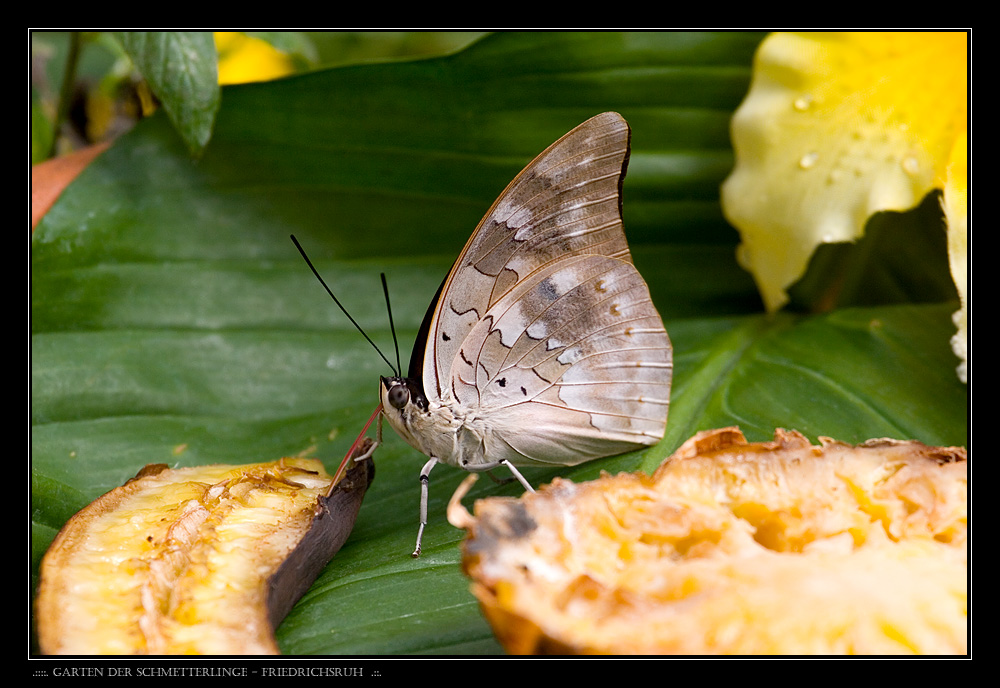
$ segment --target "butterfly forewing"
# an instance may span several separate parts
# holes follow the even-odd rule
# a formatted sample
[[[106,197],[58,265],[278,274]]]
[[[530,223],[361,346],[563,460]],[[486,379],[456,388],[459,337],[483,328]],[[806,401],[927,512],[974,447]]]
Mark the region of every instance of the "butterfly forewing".
[[[573,256],[595,254],[631,261],[621,221],[620,188],[629,155],[629,127],[617,113],[604,113],[580,125],[544,151],[515,178],[477,227],[444,285],[428,334],[423,381],[425,392],[438,397],[449,383],[451,367],[470,331],[483,319],[488,310],[531,274],[551,263]]]

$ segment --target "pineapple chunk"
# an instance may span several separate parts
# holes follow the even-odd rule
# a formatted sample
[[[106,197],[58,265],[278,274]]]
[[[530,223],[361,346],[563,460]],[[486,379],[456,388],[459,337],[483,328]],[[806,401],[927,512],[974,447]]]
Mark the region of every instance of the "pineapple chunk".
[[[620,474],[577,485],[561,479],[519,499],[492,498],[476,502],[474,518],[453,498],[448,518],[469,531],[463,547],[463,568],[473,581],[472,589],[501,643],[510,653],[651,654],[961,654],[967,653],[966,452],[960,448],[932,448],[916,442],[873,440],[855,447],[824,438],[817,447],[798,433],[778,430],[772,442],[750,444],[735,427],[696,434],[652,474]]]

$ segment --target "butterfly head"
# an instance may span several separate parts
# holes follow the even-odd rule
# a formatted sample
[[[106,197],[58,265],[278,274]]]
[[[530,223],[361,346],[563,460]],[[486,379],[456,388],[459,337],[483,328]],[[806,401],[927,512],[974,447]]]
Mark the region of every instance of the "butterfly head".
[[[405,417],[413,413],[417,410],[426,411],[427,407],[427,400],[418,382],[410,378],[394,377],[381,377],[380,394],[383,407],[388,417],[399,415]]]
[[[383,415],[392,427],[410,444],[423,452],[423,448],[417,438],[420,433],[418,429],[429,419],[428,402],[418,381],[411,378],[394,376],[380,378],[380,396]]]

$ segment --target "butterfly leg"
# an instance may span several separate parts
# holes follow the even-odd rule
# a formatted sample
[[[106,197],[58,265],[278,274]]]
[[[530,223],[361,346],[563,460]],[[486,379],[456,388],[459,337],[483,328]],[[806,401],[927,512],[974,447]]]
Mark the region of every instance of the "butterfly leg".
[[[531,485],[511,463],[505,459],[485,464],[481,464],[473,466],[468,464],[461,466],[466,470],[473,472],[488,472],[497,467],[505,466],[522,485],[527,492],[531,493],[535,492]]]
[[[512,476],[505,478],[499,478],[494,475],[492,471],[487,471],[487,475],[490,477],[493,482],[499,485],[504,485],[515,481],[515,478]]]
[[[363,454],[355,458],[355,462],[360,462],[372,456],[374,452],[382,443],[382,422],[381,405],[376,412],[377,416],[376,425],[376,437],[374,443],[369,447],[367,451]],[[361,435],[364,436],[364,430]],[[367,425],[365,429],[367,431]]]
[[[431,458],[424,466],[420,473],[421,496],[420,501],[420,522],[415,549],[411,556],[415,558],[420,556],[422,538],[425,527],[427,523],[427,509],[429,485],[429,475],[431,470],[439,461],[435,458]]]
[[[344,460],[345,461],[353,454],[355,449],[361,445],[372,422],[377,419],[376,434],[376,439],[363,454],[359,455],[354,458],[355,463],[359,463],[372,456],[374,452],[382,443],[382,407],[380,403],[355,441]],[[343,468],[343,462],[340,467]],[[337,470],[339,475],[340,469]]]
[[[371,457],[380,444],[379,440],[375,440],[364,453],[355,457],[354,462],[359,463]]]

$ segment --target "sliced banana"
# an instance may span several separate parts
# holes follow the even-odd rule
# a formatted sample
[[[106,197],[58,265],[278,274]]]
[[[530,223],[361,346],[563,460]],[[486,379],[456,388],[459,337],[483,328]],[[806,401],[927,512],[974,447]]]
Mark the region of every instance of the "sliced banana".
[[[71,518],[54,540],[42,562],[36,616],[41,653],[85,655],[172,654],[226,655],[279,653],[273,630],[347,539],[374,471],[370,459],[354,465],[336,485],[318,460],[285,458],[275,462],[243,465],[215,465],[170,469],[163,465],[146,466],[134,479],[102,496]]]

